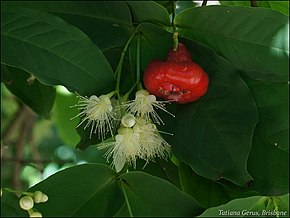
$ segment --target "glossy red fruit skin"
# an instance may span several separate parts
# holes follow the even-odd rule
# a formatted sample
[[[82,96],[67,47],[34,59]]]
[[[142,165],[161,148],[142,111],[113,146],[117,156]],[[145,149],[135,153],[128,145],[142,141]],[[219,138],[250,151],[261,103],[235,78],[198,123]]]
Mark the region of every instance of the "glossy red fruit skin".
[[[191,56],[183,44],[179,43],[178,48],[175,53],[172,48],[169,50],[166,61],[152,60],[147,66],[145,70],[143,78],[144,84],[147,90],[152,94],[158,97],[168,100],[172,100],[178,103],[183,104],[195,101],[202,97],[207,92],[209,80],[207,73],[202,69],[199,65],[192,61]]]

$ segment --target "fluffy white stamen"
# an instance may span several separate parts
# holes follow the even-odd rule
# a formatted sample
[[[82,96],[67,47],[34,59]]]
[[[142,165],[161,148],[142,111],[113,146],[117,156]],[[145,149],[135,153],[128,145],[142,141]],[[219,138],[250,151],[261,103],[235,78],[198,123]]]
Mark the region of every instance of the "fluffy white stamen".
[[[139,141],[142,146],[143,150],[143,159],[147,161],[154,161],[154,158],[158,157],[164,159],[168,157],[170,150],[170,146],[163,138],[159,133],[157,127],[152,123],[145,120],[146,119],[138,118],[136,124],[133,129],[135,133],[139,133]]]
[[[142,157],[143,155],[142,148],[139,142],[139,134],[134,132],[132,128],[123,127],[118,130],[118,134],[116,135],[115,140],[114,142],[109,142],[102,145],[97,148],[101,149],[108,148],[110,149],[104,154],[107,158],[108,161],[110,157],[113,157],[113,163],[112,163],[115,168],[117,172],[121,171],[125,164],[126,163],[130,164],[128,165],[133,165],[134,169],[136,166],[136,161],[138,157]]]
[[[81,96],[78,96],[79,100],[78,104],[74,106],[81,110],[82,110],[78,115],[73,118],[79,117],[83,117],[81,121],[77,127],[81,126],[85,122],[87,122],[83,129],[85,129],[91,125],[90,136],[91,139],[92,133],[98,133],[98,138],[104,139],[106,134],[109,132],[113,137],[113,132],[115,125],[116,118],[116,114],[113,108],[112,103],[108,95],[102,95],[99,97],[92,95],[90,98]]]
[[[150,95],[148,91],[144,90],[140,90],[136,92],[135,96],[135,100],[129,101],[125,103],[121,106],[127,108],[127,111],[137,116],[138,117],[142,117],[148,120],[150,120],[150,116],[155,123],[160,124],[160,123],[164,125],[164,123],[161,118],[155,110],[155,108],[156,108],[160,109],[174,117],[175,117],[172,113],[168,112],[165,107],[165,103],[167,103],[170,101],[157,101],[155,96],[154,95]]]

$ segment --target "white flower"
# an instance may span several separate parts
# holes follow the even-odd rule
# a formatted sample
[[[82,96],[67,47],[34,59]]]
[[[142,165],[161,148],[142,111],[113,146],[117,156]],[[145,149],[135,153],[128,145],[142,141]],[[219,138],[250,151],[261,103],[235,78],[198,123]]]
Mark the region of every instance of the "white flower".
[[[131,114],[128,114],[122,118],[122,125],[126,127],[122,127],[118,130],[118,134],[115,138],[115,141],[111,142],[104,143],[98,147],[99,149],[110,148],[105,154],[108,162],[110,157],[114,158],[112,164],[114,166],[117,172],[121,171],[125,164],[127,163],[135,168],[136,166],[136,160],[139,158],[144,159],[146,162],[153,161],[155,157],[166,159],[168,157],[170,150],[170,145],[162,138],[157,129],[155,125],[151,122],[143,118],[139,118],[135,119]],[[123,121],[124,117],[127,122]],[[132,126],[133,124],[133,128],[129,128]],[[128,127],[125,126],[128,124]]]
[[[21,208],[25,210],[29,210],[33,208],[34,204],[34,203],[33,199],[29,196],[25,196],[23,197],[19,200],[19,204]]]
[[[159,133],[157,127],[152,123],[142,118],[138,118],[136,124],[133,129],[135,133],[139,133],[139,141],[143,149],[142,148],[143,154],[143,159],[147,162],[151,160],[154,160],[155,156],[160,158],[165,159],[168,157],[170,150],[170,146],[162,137]]]
[[[138,117],[142,117],[148,120],[150,120],[150,116],[155,123],[160,124],[160,123],[164,124],[164,123],[161,118],[155,110],[155,108],[156,108],[160,109],[174,117],[174,115],[167,111],[164,103],[166,103],[169,101],[157,101],[155,96],[154,95],[150,95],[148,91],[144,90],[140,90],[136,92],[135,96],[135,100],[129,101],[123,104],[121,107],[126,107],[129,112]]]
[[[115,126],[116,114],[113,108],[112,103],[109,96],[107,95],[102,95],[99,97],[92,95],[90,98],[81,96],[78,96],[79,100],[78,104],[74,106],[76,106],[79,110],[83,110],[78,115],[71,119],[73,119],[77,117],[83,117],[81,121],[78,125],[77,127],[78,127],[87,121],[87,123],[84,128],[85,129],[91,125],[90,136],[91,139],[92,133],[98,133],[98,137],[102,139],[104,139],[106,135],[109,131],[113,137],[113,131]]]
[[[143,155],[141,144],[139,142],[139,134],[134,132],[132,128],[122,127],[118,130],[118,133],[115,138],[115,142],[111,142],[105,143],[97,148],[101,149],[108,148],[110,149],[104,154],[107,158],[108,161],[110,157],[113,157],[113,163],[112,163],[115,168],[117,172],[121,171],[125,164],[126,163],[133,165],[134,169],[136,166],[136,161],[138,157],[142,157]]]

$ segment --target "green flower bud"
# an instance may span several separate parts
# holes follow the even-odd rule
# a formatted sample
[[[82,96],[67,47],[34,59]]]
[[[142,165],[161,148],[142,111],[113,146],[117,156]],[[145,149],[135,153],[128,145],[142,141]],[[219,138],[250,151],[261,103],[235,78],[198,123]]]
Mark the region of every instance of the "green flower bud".
[[[43,193],[40,191],[35,191],[34,196],[34,201],[35,203],[39,203],[42,202],[42,197]]]

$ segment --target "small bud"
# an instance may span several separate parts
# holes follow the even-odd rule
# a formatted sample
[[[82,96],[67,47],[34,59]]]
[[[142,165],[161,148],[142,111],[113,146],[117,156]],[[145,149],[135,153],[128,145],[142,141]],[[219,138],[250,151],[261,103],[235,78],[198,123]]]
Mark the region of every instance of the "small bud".
[[[136,122],[135,117],[131,114],[127,114],[123,116],[121,122],[124,127],[132,127],[134,126]]]
[[[42,214],[38,212],[34,211],[28,215],[30,216],[28,217],[42,217]]]
[[[46,194],[42,194],[42,201],[40,202],[46,202],[48,200],[48,196]]]
[[[29,196],[25,196],[21,198],[19,202],[20,207],[25,210],[29,210],[33,208],[34,204],[34,203],[33,199]]]
[[[35,191],[34,196],[34,201],[35,203],[39,203],[42,202],[42,197],[43,193],[40,191]]]

